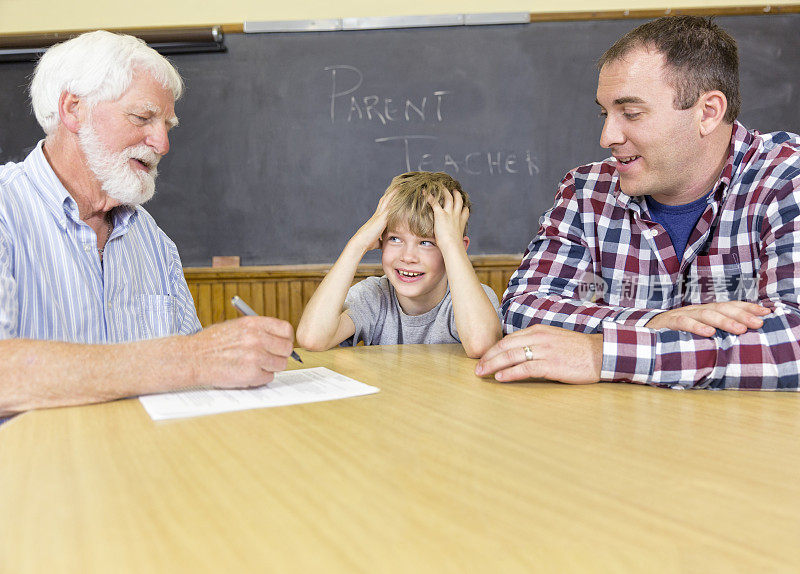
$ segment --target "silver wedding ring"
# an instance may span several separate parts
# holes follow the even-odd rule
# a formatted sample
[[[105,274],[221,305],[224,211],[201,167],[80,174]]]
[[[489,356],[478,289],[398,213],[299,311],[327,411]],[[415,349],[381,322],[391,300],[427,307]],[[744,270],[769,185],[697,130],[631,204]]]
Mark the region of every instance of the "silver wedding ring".
[[[533,353],[530,347],[526,345],[526,346],[523,347],[524,354],[525,352],[525,357],[526,361],[531,361],[533,358]]]

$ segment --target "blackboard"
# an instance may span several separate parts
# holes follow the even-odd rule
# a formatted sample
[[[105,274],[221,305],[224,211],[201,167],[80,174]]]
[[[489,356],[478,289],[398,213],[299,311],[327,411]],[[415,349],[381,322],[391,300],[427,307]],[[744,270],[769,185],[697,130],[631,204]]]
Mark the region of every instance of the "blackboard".
[[[227,53],[178,55],[171,58],[186,79],[187,93],[176,109],[182,122],[171,139],[172,149],[162,162],[155,198],[145,206],[178,246],[186,266],[208,266],[213,255],[241,255],[243,265],[332,263],[351,234],[368,218],[391,177],[409,169],[445,170],[458,179],[474,199],[474,214],[470,222],[471,254],[521,253],[535,232],[540,215],[551,206],[558,183],[568,169],[609,155],[597,144],[602,126],[594,100],[597,74],[593,63],[606,48],[641,20],[551,22],[513,25],[306,33],[227,34]],[[717,21],[737,39],[740,48],[743,107],[740,119],[749,127],[763,131],[786,130],[800,133],[800,14],[719,17]],[[33,64],[0,65],[0,162],[22,159],[42,135],[29,110],[25,89]]]

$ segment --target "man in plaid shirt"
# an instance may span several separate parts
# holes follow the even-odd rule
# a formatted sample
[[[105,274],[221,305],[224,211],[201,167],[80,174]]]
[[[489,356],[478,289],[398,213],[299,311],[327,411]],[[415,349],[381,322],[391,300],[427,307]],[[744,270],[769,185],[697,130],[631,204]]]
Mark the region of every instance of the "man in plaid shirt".
[[[602,56],[596,97],[605,121],[600,142],[614,157],[572,170],[562,181],[553,207],[543,217],[537,234],[509,284],[502,305],[508,335],[485,354],[476,368],[477,375],[494,375],[499,382],[538,377],[571,383],[632,382],[668,387],[799,390],[800,373],[800,137],[782,132],[759,135],[735,121],[740,107],[736,42],[710,20],[697,17],[666,17],[644,24],[624,36]]]

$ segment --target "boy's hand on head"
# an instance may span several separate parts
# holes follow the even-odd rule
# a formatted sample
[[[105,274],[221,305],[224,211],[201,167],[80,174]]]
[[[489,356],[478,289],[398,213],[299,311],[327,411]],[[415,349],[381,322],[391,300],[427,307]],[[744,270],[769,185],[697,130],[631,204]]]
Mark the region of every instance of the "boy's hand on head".
[[[380,243],[382,235],[386,228],[388,216],[388,208],[391,201],[395,194],[395,189],[388,189],[381,198],[375,211],[368,221],[364,223],[354,236],[354,239],[358,239],[362,242],[362,246],[366,251],[380,248]]]
[[[433,210],[434,216],[434,228],[435,238],[438,244],[462,243],[467,222],[469,218],[469,209],[463,205],[462,194],[443,189],[443,206],[433,199],[431,194],[426,197]]]

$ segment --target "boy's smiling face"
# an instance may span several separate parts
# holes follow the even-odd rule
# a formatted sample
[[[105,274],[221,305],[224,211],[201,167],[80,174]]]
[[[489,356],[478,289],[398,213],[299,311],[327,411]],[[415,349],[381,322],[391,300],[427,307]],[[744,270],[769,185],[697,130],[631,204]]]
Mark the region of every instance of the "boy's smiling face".
[[[404,224],[402,227],[385,231],[382,237],[382,264],[383,270],[395,290],[398,301],[404,312],[409,315],[418,315],[433,309],[444,297],[447,291],[447,276],[443,257],[433,238],[422,238],[412,233]]]

